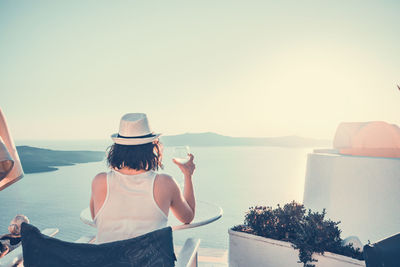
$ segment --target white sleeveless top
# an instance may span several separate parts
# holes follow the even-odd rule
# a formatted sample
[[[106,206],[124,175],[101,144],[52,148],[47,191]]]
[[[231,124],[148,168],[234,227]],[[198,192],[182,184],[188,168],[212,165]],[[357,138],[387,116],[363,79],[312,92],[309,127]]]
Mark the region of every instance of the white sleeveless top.
[[[96,215],[94,219],[97,229],[96,243],[103,243],[132,238],[161,228],[166,227],[168,218],[164,212],[162,211],[154,200],[153,189],[155,178],[157,174],[153,171],[150,171],[134,175],[128,175],[122,174],[112,169],[107,175],[107,195],[104,203]]]

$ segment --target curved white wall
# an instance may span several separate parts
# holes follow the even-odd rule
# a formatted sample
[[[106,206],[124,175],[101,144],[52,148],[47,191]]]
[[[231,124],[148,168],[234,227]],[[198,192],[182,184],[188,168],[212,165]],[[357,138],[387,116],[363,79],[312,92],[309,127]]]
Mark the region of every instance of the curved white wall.
[[[308,156],[303,203],[308,208],[321,211],[325,207],[327,211],[327,217],[335,221],[341,221],[339,227],[342,231],[342,238],[351,235],[357,235],[364,244],[369,240],[374,242],[400,231],[400,159],[390,158],[347,156],[336,154],[313,153]]]

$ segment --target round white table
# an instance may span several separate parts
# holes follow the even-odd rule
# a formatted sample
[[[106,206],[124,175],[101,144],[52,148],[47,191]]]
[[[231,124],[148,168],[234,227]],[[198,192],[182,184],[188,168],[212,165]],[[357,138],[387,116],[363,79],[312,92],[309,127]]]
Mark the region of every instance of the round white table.
[[[173,231],[186,229],[198,227],[211,223],[221,218],[223,213],[222,208],[214,204],[202,201],[196,201],[196,212],[194,220],[189,224],[183,224],[176,219],[173,215],[169,216],[168,221],[168,225],[171,226]],[[81,211],[80,217],[81,221],[88,225],[93,226],[91,227],[96,227],[91,217],[90,209],[89,207]]]

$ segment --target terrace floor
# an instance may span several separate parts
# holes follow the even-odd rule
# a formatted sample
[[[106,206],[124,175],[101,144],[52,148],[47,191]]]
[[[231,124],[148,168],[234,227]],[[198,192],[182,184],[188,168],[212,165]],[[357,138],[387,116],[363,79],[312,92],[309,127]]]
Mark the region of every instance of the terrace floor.
[[[200,247],[198,251],[198,259],[199,267],[227,267],[228,265],[228,250],[224,249],[206,248],[204,248]],[[175,251],[178,255],[181,248],[181,246],[175,246]]]

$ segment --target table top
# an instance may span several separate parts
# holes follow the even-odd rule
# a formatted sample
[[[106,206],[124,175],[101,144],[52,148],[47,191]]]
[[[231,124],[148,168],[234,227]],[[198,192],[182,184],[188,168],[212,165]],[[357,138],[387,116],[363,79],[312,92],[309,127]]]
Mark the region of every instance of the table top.
[[[171,226],[173,231],[180,230],[188,229],[202,226],[213,222],[221,218],[223,213],[222,208],[214,204],[202,201],[196,201],[196,212],[194,220],[189,224],[183,224],[177,219],[173,215],[169,215],[168,220],[168,225]],[[90,209],[89,207],[81,211],[80,217],[81,221],[93,227],[96,227],[91,217]]]

